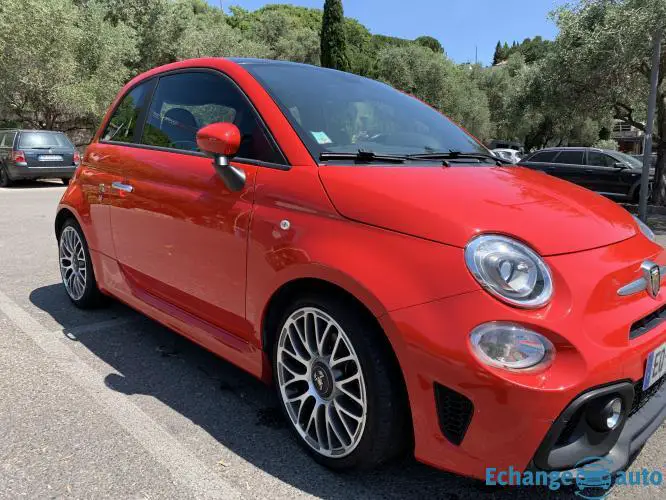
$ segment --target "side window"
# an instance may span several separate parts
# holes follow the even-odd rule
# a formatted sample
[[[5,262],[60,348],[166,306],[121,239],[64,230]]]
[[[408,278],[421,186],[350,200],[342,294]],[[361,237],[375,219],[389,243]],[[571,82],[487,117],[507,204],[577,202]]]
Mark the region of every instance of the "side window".
[[[241,144],[237,157],[241,159],[247,159],[275,163],[283,163],[283,159],[277,151],[244,95],[227,78],[206,72],[194,72],[169,75],[161,77],[153,97],[148,113],[141,143],[148,145],[191,151],[199,151],[196,141],[196,134],[199,129],[212,123],[227,122],[236,124],[241,132]]]
[[[570,151],[566,150],[561,152],[556,158],[555,163],[562,164],[584,165],[583,158],[584,156],[583,151]]]
[[[130,143],[134,142],[134,133],[139,115],[145,99],[147,91],[150,86],[150,82],[145,82],[132,89],[122,100],[114,112],[102,136],[102,140],[109,141],[126,142]]]
[[[531,162],[551,162],[554,158],[558,151],[541,151],[543,152],[538,152],[534,154],[530,157],[525,160]]]
[[[15,137],[16,139],[17,132],[13,131],[15,132],[9,132],[5,133],[4,144],[2,145],[6,148],[13,148]]]
[[[0,148],[7,147],[5,144],[5,138],[7,134],[2,132],[0,132]]]
[[[594,166],[607,167],[613,167],[616,162],[616,160],[606,154],[592,151],[588,151],[587,160],[588,165]]]

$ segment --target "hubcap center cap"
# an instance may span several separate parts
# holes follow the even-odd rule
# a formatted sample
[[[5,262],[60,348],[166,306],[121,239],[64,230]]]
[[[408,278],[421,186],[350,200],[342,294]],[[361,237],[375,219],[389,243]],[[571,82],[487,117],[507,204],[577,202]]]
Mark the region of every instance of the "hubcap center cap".
[[[318,361],[313,364],[312,371],[312,384],[319,395],[323,398],[328,398],[332,394],[334,385],[333,382],[333,378],[329,368],[323,363]]]

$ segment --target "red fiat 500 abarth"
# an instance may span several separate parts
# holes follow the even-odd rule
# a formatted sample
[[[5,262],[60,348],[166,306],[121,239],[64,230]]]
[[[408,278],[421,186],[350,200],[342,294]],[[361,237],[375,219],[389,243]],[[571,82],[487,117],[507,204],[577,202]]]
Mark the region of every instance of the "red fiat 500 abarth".
[[[649,229],[616,204],[585,189],[537,172],[504,164],[468,134],[429,106],[381,83],[337,71],[283,62],[211,59],[189,60],[154,69],[132,80],[117,96],[59,205],[55,225],[64,287],[76,306],[91,307],[104,295],[113,296],[276,387],[284,412],[299,442],[321,463],[337,469],[373,466],[413,447],[418,460],[458,473],[483,478],[486,467],[567,471],[586,456],[606,457],[619,470],[661,424],[666,413],[666,292],[660,289],[666,256]]]

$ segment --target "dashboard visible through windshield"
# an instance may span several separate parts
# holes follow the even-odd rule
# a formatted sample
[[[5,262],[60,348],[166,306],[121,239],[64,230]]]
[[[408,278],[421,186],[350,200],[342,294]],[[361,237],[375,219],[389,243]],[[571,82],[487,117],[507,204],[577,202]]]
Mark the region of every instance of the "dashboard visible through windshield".
[[[244,66],[264,87],[280,107],[314,158],[319,159],[323,153],[330,158],[330,153],[356,154],[360,151],[380,155],[397,155],[401,156],[456,152],[489,155],[489,151],[471,136],[440,113],[422,102],[380,82],[342,72],[303,65],[279,63],[249,63]]]

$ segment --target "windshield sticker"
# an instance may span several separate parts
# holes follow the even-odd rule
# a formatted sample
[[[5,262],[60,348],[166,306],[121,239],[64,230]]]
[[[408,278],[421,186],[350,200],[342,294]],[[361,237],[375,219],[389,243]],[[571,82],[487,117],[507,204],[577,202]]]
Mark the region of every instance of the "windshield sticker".
[[[311,131],[311,133],[317,142],[321,145],[326,144],[330,144],[333,142],[324,131]]]

